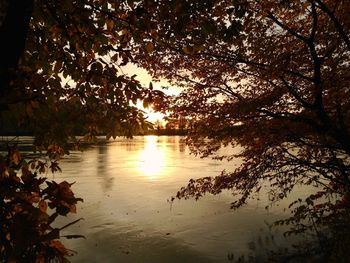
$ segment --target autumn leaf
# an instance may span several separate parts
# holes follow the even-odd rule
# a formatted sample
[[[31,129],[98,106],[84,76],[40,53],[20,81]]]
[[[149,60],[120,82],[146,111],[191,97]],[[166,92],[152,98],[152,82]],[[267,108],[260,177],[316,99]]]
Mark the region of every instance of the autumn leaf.
[[[48,205],[47,205],[46,201],[42,200],[41,200],[38,205],[41,212],[46,213]]]
[[[71,253],[70,253],[68,249],[66,249],[64,245],[63,245],[61,241],[57,240],[50,240],[49,245],[51,247],[59,251],[62,255],[70,256],[73,254]]]
[[[107,29],[109,30],[113,30],[114,26],[114,21],[112,20],[108,20],[107,23]]]
[[[182,51],[186,54],[191,55],[193,52],[193,47],[189,46],[182,48]]]
[[[148,53],[149,53],[153,52],[154,48],[154,44],[150,42],[148,44],[147,42],[146,49]]]
[[[16,165],[18,165],[19,164],[21,160],[21,156],[19,152],[16,148],[14,148],[10,150],[10,157],[9,155],[11,162],[12,162]]]
[[[76,213],[77,212],[76,205],[72,204],[74,205],[71,205],[69,206],[71,214],[72,213]]]

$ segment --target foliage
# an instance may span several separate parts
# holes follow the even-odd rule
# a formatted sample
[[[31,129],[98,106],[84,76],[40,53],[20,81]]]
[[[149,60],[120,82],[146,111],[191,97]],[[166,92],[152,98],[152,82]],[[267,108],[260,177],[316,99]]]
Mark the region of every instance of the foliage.
[[[178,116],[177,118],[171,117],[167,117],[163,118],[167,121],[166,126],[166,128],[171,129],[177,129],[182,130],[187,129],[187,128],[190,124],[188,120],[187,120],[182,116]]]
[[[76,198],[71,189],[72,184],[63,181],[59,183],[47,180],[44,176],[50,170],[52,173],[60,170],[56,159],[50,159],[58,155],[62,155],[63,151],[60,147],[53,145],[49,147],[48,154],[51,158],[44,162],[43,159],[32,159],[28,162],[22,158],[16,145],[8,146],[8,152],[4,155],[0,155],[0,199],[1,204],[0,219],[1,230],[0,233],[0,260],[3,262],[48,262],[54,259],[60,262],[68,262],[66,257],[71,255],[72,251],[66,249],[59,239],[61,230],[70,225],[79,221],[78,220],[60,228],[54,228],[54,222],[57,217],[76,212],[76,203],[83,200],[80,198]],[[71,236],[76,238],[81,236]]]
[[[143,42],[138,42],[136,60],[157,78],[165,78],[183,88],[183,92],[170,105],[175,113],[191,120],[192,127],[187,141],[195,154],[230,160],[237,157],[243,158],[242,166],[231,172],[225,172],[214,178],[206,177],[192,180],[176,194],[178,198],[199,197],[206,193],[218,194],[225,189],[231,189],[238,198],[231,206],[236,208],[242,205],[267,182],[269,186],[271,202],[277,201],[286,197],[296,185],[310,185],[316,187],[316,192],[301,203],[297,202],[292,219],[294,223],[308,221],[310,213],[319,221],[340,217],[339,213],[348,209],[350,158],[350,120],[349,79],[350,38],[349,1],[314,0],[300,1],[295,0],[267,1],[244,0],[236,1],[212,0],[200,1],[161,0],[157,1],[140,1],[137,8],[142,13],[141,18],[149,27],[147,37],[153,48],[146,48]],[[216,153],[221,146],[242,146],[240,154],[221,156]]]
[[[263,182],[269,182],[271,201],[277,201],[286,197],[297,184],[317,186],[317,192],[300,203],[295,203],[293,223],[306,222],[314,224],[312,220],[320,218],[317,224],[346,215],[348,210],[350,137],[349,125],[350,111],[349,89],[350,21],[349,16],[350,2],[345,0],[281,0],[277,1],[239,0],[235,1],[215,0],[132,0],[124,1],[92,0],[76,1],[26,0],[33,10],[25,48],[18,68],[0,68],[1,87],[0,108],[14,109],[23,123],[27,118],[38,127],[38,144],[48,145],[66,140],[73,133],[72,124],[84,114],[84,129],[90,137],[102,129],[111,137],[121,134],[129,136],[147,125],[140,111],[131,104],[142,98],[147,106],[151,102],[160,110],[168,107],[191,123],[188,142],[195,154],[230,160],[238,156],[243,159],[242,165],[233,172],[225,172],[214,178],[194,179],[176,194],[178,198],[199,197],[206,193],[218,194],[224,189],[232,189],[238,198],[231,207],[240,207],[256,192],[260,191]],[[169,105],[161,92],[153,90],[152,84],[148,89],[143,89],[135,77],[122,74],[121,66],[131,61],[147,69],[156,78],[165,78],[183,88],[183,92]],[[221,156],[216,154],[221,146],[242,146],[240,154]],[[0,34],[4,33],[8,23],[0,24]],[[4,72],[11,77],[11,81],[4,80]],[[1,44],[10,43],[5,35]],[[11,43],[1,50],[11,49]],[[76,117],[71,108],[78,109]],[[67,125],[55,125],[67,121]]]
[[[8,51],[1,62],[0,78],[1,90],[0,109],[15,112],[19,123],[23,124],[29,123],[38,138],[37,143],[48,145],[52,143],[62,143],[74,134],[74,126],[77,122],[84,125],[79,129],[90,136],[103,133],[109,138],[121,135],[131,137],[132,135],[148,128],[150,124],[145,120],[144,113],[135,106],[138,100],[147,100],[147,105],[152,104],[152,100],[162,96],[162,92],[143,87],[135,77],[124,74],[122,67],[129,62],[133,62],[130,45],[132,29],[135,23],[126,16],[127,12],[131,9],[132,1],[96,1],[92,0],[76,1],[65,1],[29,0],[17,5],[10,1],[7,15],[0,25],[0,31],[4,40],[1,47]],[[19,26],[12,21],[17,20],[24,24],[26,20],[21,15],[22,9],[29,10],[31,19],[27,29],[25,47],[21,51],[20,61],[19,65],[7,65],[18,52],[12,48],[10,41],[15,42],[12,37]]]
[[[145,100],[144,106],[150,105],[154,99],[161,100],[162,92],[143,87],[134,77],[123,73],[122,67],[132,60],[130,47],[132,22],[125,14],[131,9],[132,1],[97,1],[93,0],[75,1],[66,0],[62,1],[40,0],[10,1],[6,0],[0,3],[0,48],[2,52],[0,63],[0,125],[10,124],[14,130],[27,131],[35,135],[35,144],[38,149],[46,150],[51,161],[47,163],[40,160],[33,160],[27,163],[20,155],[16,148],[10,148],[8,154],[1,157],[0,200],[2,207],[0,218],[2,227],[0,248],[2,261],[46,262],[52,259],[63,261],[70,252],[59,241],[59,229],[53,228],[52,224],[57,216],[75,212],[75,203],[81,199],[75,198],[69,183],[50,181],[40,175],[49,169],[53,172],[59,170],[58,162],[54,159],[67,152],[68,142],[74,141],[74,136],[83,134],[90,141],[98,134],[105,134],[107,138],[119,136],[130,136],[148,129],[152,125],[145,120],[144,113],[135,106],[138,100]],[[0,127],[1,131],[9,127]]]
[[[59,231],[64,228],[53,228],[52,225],[57,216],[64,216],[76,210],[75,204],[82,199],[75,198],[69,183],[51,181],[39,176],[49,169],[53,172],[59,170],[58,162],[53,159],[66,152],[67,143],[75,135],[83,133],[90,140],[97,134],[104,133],[108,138],[122,135],[130,137],[135,133],[148,128],[150,124],[146,121],[142,111],[134,106],[139,99],[148,98],[148,105],[152,102],[151,97],[162,97],[162,92],[144,89],[134,76],[128,76],[122,72],[122,66],[131,61],[130,50],[127,45],[130,40],[130,29],[132,21],[125,20],[124,13],[130,8],[127,2],[101,1],[55,1],[39,0],[5,1],[0,4],[0,48],[2,52],[0,63],[0,124],[9,123],[31,132],[36,136],[35,145],[41,149],[46,149],[51,161],[47,163],[40,160],[33,160],[27,163],[21,158],[18,150],[11,147],[7,155],[0,157],[1,175],[0,181],[1,195],[1,239],[0,248],[2,261],[47,262],[53,259],[63,262],[70,253],[59,240]]]

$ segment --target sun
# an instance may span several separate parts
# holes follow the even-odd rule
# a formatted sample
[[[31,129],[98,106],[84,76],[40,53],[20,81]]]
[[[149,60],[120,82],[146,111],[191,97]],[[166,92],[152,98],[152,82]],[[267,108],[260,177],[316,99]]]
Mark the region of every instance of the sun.
[[[164,126],[166,123],[165,119],[164,121],[165,114],[158,112],[157,112],[150,108],[144,108],[141,101],[138,101],[138,103],[136,105],[138,108],[145,112],[146,118],[147,116],[146,120],[154,124],[155,123],[158,121]]]

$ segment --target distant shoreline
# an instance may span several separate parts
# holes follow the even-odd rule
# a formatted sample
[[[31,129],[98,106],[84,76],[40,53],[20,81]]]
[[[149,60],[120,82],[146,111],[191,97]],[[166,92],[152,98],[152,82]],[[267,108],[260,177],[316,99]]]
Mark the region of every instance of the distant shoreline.
[[[173,136],[186,135],[188,134],[188,130],[184,129],[160,129],[156,130],[151,130],[147,131],[143,134],[139,134],[142,135],[166,135]]]
[[[185,136],[188,134],[188,130],[182,129],[159,129],[157,130],[150,130],[146,131],[143,133],[136,134],[133,136],[142,136],[155,135],[160,136],[164,135],[171,136]],[[0,134],[0,139],[1,140],[2,139],[1,137],[12,136],[34,136],[34,134],[30,132],[25,132],[21,131],[19,132],[7,132],[3,134]],[[104,134],[100,134],[96,136],[105,136]],[[83,135],[78,134],[74,136],[85,136]],[[117,136],[123,137],[123,135],[119,135]]]

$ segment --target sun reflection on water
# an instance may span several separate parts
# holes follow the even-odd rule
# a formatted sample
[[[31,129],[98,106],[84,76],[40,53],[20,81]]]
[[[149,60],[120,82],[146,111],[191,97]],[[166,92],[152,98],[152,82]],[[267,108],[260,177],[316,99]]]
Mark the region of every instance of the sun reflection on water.
[[[159,177],[165,175],[165,169],[167,161],[166,158],[166,152],[161,144],[157,143],[158,136],[145,136],[145,145],[144,149],[140,152],[139,157],[139,169],[141,174],[150,178]]]

